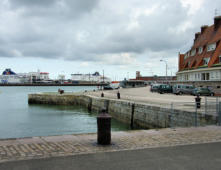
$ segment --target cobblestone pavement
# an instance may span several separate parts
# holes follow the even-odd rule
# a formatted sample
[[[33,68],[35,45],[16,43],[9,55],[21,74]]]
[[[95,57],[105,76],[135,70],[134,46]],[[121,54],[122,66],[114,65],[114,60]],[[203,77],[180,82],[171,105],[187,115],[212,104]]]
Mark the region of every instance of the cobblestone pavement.
[[[16,139],[10,139],[0,140],[0,163],[2,162],[18,160],[23,160],[41,158],[63,156],[92,153],[99,152],[108,152],[124,150],[130,150],[146,148],[165,147],[169,146],[184,145],[217,142],[221,141],[221,126],[206,126],[208,127],[189,128],[185,128],[150,130],[140,130],[132,131],[112,132],[112,144],[108,146],[101,146],[96,143],[97,138],[97,134],[64,135],[60,136],[37,137]]]

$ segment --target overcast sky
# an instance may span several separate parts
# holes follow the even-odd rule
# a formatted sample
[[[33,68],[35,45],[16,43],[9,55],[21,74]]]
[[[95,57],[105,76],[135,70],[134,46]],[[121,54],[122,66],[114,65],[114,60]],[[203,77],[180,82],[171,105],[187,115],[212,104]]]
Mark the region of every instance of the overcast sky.
[[[162,59],[168,61],[168,75],[174,74],[177,70],[178,52],[184,53],[190,48],[193,42],[195,32],[199,32],[202,25],[212,25],[216,8],[218,14],[221,15],[221,0],[117,0],[12,0],[0,0],[0,73],[6,68],[10,68],[17,73],[36,71],[39,69],[45,72],[49,72],[51,78],[55,78],[60,74],[66,74],[66,78],[70,78],[70,74],[75,73],[91,73],[104,70],[105,75],[113,79],[122,79],[128,76],[131,78],[135,77],[135,71],[140,70],[142,75],[165,75],[165,63],[159,61]]]

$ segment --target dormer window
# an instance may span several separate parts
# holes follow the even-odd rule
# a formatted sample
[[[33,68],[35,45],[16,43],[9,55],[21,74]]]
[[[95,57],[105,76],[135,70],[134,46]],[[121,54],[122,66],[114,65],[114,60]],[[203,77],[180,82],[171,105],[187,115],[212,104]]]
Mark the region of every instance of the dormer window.
[[[188,56],[188,54],[185,54],[184,58],[185,60]]]
[[[191,51],[191,56],[194,56],[196,53],[196,49],[192,50]]]
[[[211,44],[207,45],[207,49],[208,53],[210,51],[212,51],[216,49],[216,43]]]
[[[210,58],[204,58],[203,61],[204,61],[204,65],[208,65],[208,64],[210,60]]]
[[[199,47],[198,54],[201,54],[203,51],[203,47]]]

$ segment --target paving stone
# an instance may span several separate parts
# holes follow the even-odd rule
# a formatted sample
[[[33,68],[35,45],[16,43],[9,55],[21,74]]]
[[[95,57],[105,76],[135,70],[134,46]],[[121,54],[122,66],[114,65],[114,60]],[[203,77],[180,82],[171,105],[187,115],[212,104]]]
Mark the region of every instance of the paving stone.
[[[125,150],[129,150],[147,148],[164,147],[169,146],[184,145],[204,143],[215,142],[221,142],[221,126],[208,126],[206,127],[201,127],[181,128],[171,129],[171,128],[155,130],[142,130],[119,132],[112,132],[112,144],[108,146],[97,145],[96,141],[97,137],[97,134],[67,135],[60,136],[40,137],[36,137],[32,139],[28,138],[20,139],[8,139],[0,140],[0,162],[10,161],[15,160],[24,160],[31,159],[52,157],[59,156],[67,156],[71,155],[92,153],[99,152],[105,152]]]

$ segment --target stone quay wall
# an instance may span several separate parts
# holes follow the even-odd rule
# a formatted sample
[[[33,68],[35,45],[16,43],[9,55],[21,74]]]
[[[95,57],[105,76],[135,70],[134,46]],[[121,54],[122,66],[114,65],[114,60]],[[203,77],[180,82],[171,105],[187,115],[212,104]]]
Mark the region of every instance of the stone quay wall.
[[[28,99],[29,104],[40,104],[63,105],[79,105],[85,107],[90,111],[98,113],[100,112],[102,108],[105,108],[110,115],[116,119],[127,124],[130,124],[131,127],[152,128],[182,127],[186,127],[198,125],[204,126],[202,125],[216,124],[218,118],[215,116],[202,114],[189,111],[179,110],[171,110],[171,109],[158,106],[154,106],[150,104],[135,103],[130,101],[114,99],[110,99],[97,97],[81,94],[74,94],[70,95],[62,94],[63,95],[57,94],[48,94],[29,94]]]

